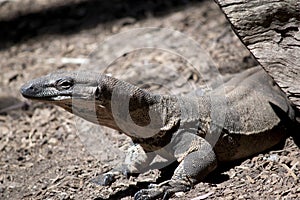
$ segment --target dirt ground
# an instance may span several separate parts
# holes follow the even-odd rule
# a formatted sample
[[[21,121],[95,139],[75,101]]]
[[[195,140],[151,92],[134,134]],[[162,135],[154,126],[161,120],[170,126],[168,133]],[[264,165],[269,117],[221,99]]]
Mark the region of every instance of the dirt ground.
[[[185,93],[196,86],[209,82],[214,78],[214,74],[206,70],[202,71],[180,56],[161,49],[139,49],[123,55],[108,66],[100,66],[104,61],[111,59],[107,54],[112,54],[127,45],[128,41],[120,36],[112,42],[105,43],[112,35],[142,27],[165,27],[179,31],[199,43],[203,52],[186,52],[191,59],[200,57],[203,65],[211,65],[205,58],[209,55],[224,78],[258,64],[234,34],[224,16],[213,1],[171,0],[152,1],[116,0],[109,1],[103,0],[9,0],[0,2],[0,133],[0,199],[131,199],[135,192],[153,182],[159,177],[160,173],[156,170],[145,173],[136,178],[118,181],[109,188],[93,184],[90,180],[117,165],[121,160],[130,140],[126,137],[109,129],[95,126],[76,118],[58,107],[36,102],[27,101],[19,94],[19,89],[26,81],[56,70],[66,70],[85,69],[91,66],[100,72],[109,73],[117,77],[134,83],[142,87],[161,93]],[[176,194],[173,199],[300,199],[300,150],[290,136],[284,143],[269,151],[225,166],[220,166],[218,170],[188,192]],[[169,44],[170,48],[186,49],[181,39],[172,40],[171,36],[163,30],[162,43]],[[137,38],[132,38],[131,45],[136,45],[141,41]],[[109,48],[105,49],[103,44],[107,44]],[[104,49],[102,55],[99,49]],[[93,64],[86,64],[87,60]],[[196,71],[201,71],[201,76]]]

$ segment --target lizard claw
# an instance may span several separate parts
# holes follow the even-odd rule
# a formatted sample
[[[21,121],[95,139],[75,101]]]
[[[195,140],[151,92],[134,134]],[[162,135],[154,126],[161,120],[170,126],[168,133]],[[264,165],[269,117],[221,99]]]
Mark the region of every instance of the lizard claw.
[[[149,200],[161,198],[161,199],[166,200],[170,198],[174,193],[181,191],[186,191],[190,189],[188,186],[181,184],[177,182],[169,181],[165,181],[165,182],[158,184],[150,184],[148,188],[149,189],[143,189],[137,192],[134,196],[134,200]]]
[[[112,183],[116,181],[116,179],[120,178],[121,177],[126,177],[128,179],[131,175],[135,175],[136,174],[132,174],[126,166],[121,166],[123,167],[119,169],[115,169],[100,175],[92,179],[91,182],[102,186],[108,186],[112,184]]]
[[[134,200],[148,200],[157,199],[163,196],[164,192],[161,190],[154,188],[150,189],[143,189],[137,192],[134,196]]]
[[[115,175],[111,173],[106,173],[104,174],[103,174],[92,179],[91,182],[102,186],[108,186],[112,184],[116,179],[115,180]]]
[[[91,182],[102,186],[108,186],[112,184],[112,183],[116,181],[116,179],[123,177],[123,178],[127,178],[127,179],[131,176],[135,176],[138,174],[133,173],[132,174],[126,166],[124,166],[121,168],[116,170],[116,169],[110,171],[100,175],[92,179]]]

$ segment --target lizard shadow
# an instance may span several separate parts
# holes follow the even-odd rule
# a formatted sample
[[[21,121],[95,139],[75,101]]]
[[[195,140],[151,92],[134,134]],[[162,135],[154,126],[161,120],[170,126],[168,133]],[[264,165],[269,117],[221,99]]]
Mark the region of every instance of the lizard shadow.
[[[0,97],[0,115],[5,115],[10,113],[10,111],[22,109],[23,110],[27,110],[29,106],[30,105],[26,102],[21,101],[17,98],[12,96],[2,96],[4,97]]]
[[[295,120],[291,120],[287,115],[287,113],[278,106],[271,102],[269,102],[270,105],[278,117],[280,118],[287,128],[288,135],[286,136],[291,136],[293,139],[296,145],[300,148],[300,124],[297,120],[297,118],[300,118],[300,113],[297,108],[294,108],[295,114]]]
[[[144,182],[137,182],[137,184],[135,185],[131,185],[125,189],[121,191],[116,192],[116,193],[111,195],[110,198],[111,199],[120,199],[125,197],[132,196],[140,190],[143,189],[148,188],[149,184],[154,183],[158,183],[171,179],[172,176],[174,171],[178,165],[179,163],[176,161],[172,163],[161,169],[160,168],[161,174],[157,179],[155,182],[146,181]],[[158,169],[160,165],[161,166],[164,165],[169,162],[158,162],[150,165],[145,171],[152,169]],[[98,197],[94,199],[97,200],[104,200],[104,198]],[[135,177],[139,175],[137,174],[133,174],[131,175]]]
[[[119,191],[109,197],[109,199],[119,199],[130,196],[134,196],[135,193],[139,191],[139,190],[143,188],[147,188],[147,186],[151,183],[145,182],[139,182],[135,185],[131,185],[127,188],[125,190]],[[95,200],[108,200],[105,198],[97,197],[95,198],[93,199]]]

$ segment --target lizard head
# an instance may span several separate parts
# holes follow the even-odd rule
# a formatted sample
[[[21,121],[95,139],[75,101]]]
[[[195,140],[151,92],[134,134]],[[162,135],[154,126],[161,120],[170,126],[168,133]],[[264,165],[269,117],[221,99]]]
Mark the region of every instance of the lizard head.
[[[92,73],[82,72],[55,72],[39,78],[34,79],[28,82],[21,87],[20,91],[22,95],[26,98],[36,100],[49,102],[53,103],[71,100],[72,98],[85,99],[93,98],[92,97],[97,86],[97,80],[96,76]]]
[[[105,75],[92,72],[80,71],[74,71],[72,72],[56,72],[32,80],[23,85],[20,90],[21,94],[26,98],[33,100],[45,102],[59,106],[74,114],[94,123],[108,126],[118,130],[118,128],[115,124],[111,115],[109,106],[107,103],[111,88],[116,81],[116,79]],[[103,102],[105,106],[101,106]]]

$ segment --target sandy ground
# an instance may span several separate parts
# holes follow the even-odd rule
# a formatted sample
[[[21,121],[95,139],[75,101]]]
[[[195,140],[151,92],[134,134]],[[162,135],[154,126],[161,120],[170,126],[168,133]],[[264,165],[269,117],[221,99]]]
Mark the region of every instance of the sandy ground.
[[[160,174],[156,171],[151,171],[136,178],[118,181],[110,187],[104,187],[93,184],[89,181],[98,175],[111,169],[121,161],[123,152],[128,148],[129,139],[111,130],[91,125],[78,119],[59,108],[41,103],[26,101],[19,93],[20,86],[28,80],[56,70],[92,69],[111,74],[145,88],[162,93],[184,94],[197,86],[211,81],[215,74],[205,69],[202,71],[184,59],[201,62],[203,66],[212,64],[206,58],[210,56],[221,75],[225,77],[251,67],[257,64],[248,51],[234,34],[225,18],[213,1],[186,1],[182,0],[144,1],[126,1],[114,0],[110,1],[82,0],[17,0],[15,1],[0,1],[0,112],[0,199],[131,199],[135,192],[153,182]],[[283,144],[262,154],[221,167],[204,181],[185,194],[176,194],[172,199],[253,199],[299,199],[300,195],[300,151],[292,138],[288,138]],[[160,34],[162,43],[166,43],[170,49],[183,49],[187,53],[185,59],[164,49],[148,49],[136,50],[124,55],[117,51],[128,44],[128,38],[118,37],[110,42],[113,35],[142,27],[164,27],[182,32],[186,38],[191,38],[201,46],[201,51],[187,50],[189,46],[180,39],[174,39],[164,31]],[[133,46],[139,44],[140,40],[136,36],[129,44]],[[118,56],[123,55],[115,60],[109,60],[114,53]],[[101,64],[108,60],[112,62],[109,66]],[[93,63],[86,65],[86,60]]]

